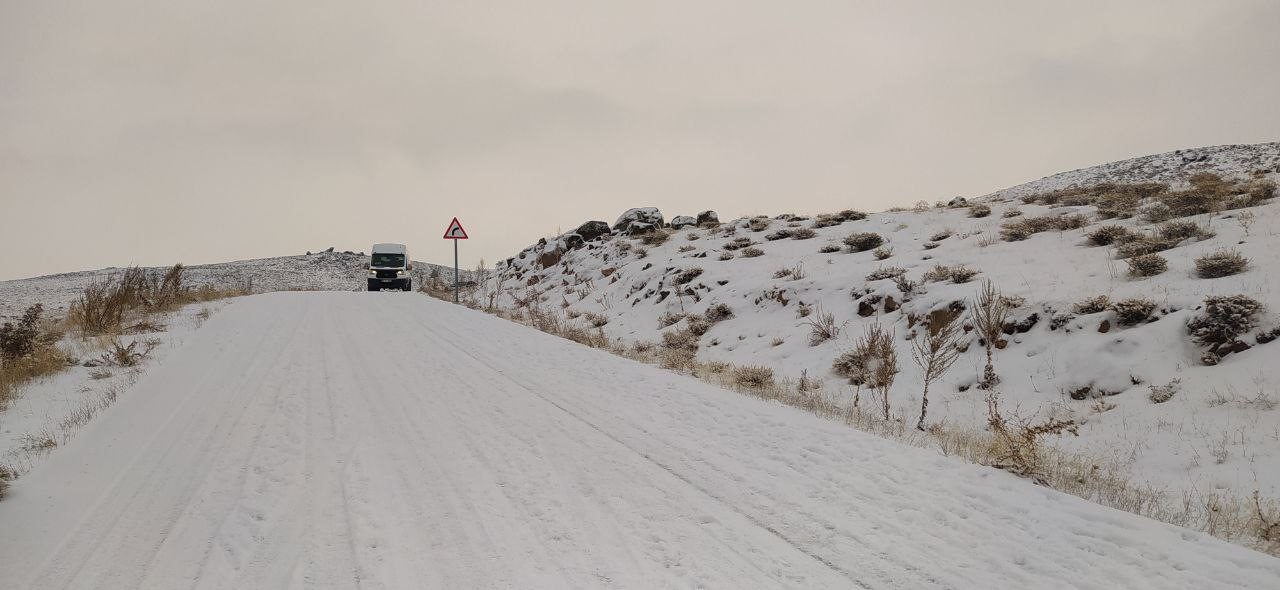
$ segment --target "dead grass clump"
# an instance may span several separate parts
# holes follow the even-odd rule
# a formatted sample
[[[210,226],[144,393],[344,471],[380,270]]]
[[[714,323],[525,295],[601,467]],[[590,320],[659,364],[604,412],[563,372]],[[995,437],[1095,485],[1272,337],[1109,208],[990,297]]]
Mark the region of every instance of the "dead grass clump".
[[[1010,207],[1003,212],[1001,216],[1003,218],[1012,218],[1022,216],[1023,212],[1019,208],[1015,207]]]
[[[967,283],[980,272],[962,265],[958,265],[951,268],[951,279],[953,283],[960,284]]]
[[[1176,220],[1162,224],[1157,231],[1159,236],[1164,240],[1176,243],[1189,239],[1203,240],[1214,236],[1213,232],[1192,221],[1182,220]]]
[[[1051,215],[1032,217],[1025,217],[1002,225],[1000,233],[1002,238],[1006,241],[1019,241],[1024,240],[1037,233],[1052,231],[1064,231],[1081,228],[1089,224],[1089,218],[1082,214],[1070,214],[1068,215]]]
[[[888,247],[879,247],[873,250],[873,256],[878,260],[884,260],[892,256],[893,252],[893,249]]]
[[[983,204],[974,204],[969,206],[969,216],[973,218],[983,218],[989,216],[992,212],[990,206]]]
[[[743,366],[741,367],[735,367],[732,372],[732,377],[734,384],[743,387],[758,389],[772,387],[775,383],[773,369],[762,366]]]
[[[749,247],[742,250],[741,255],[744,258],[752,258],[762,256],[764,253],[764,251],[758,248],[754,247]]]
[[[703,273],[703,269],[699,267],[694,267],[682,271],[678,273],[673,282],[677,285],[683,285],[691,282]]]
[[[1082,301],[1076,302],[1072,308],[1076,313],[1081,315],[1098,314],[1111,309],[1111,298],[1106,296],[1088,297]]]
[[[892,266],[886,267],[879,267],[864,277],[868,281],[872,281],[890,279],[905,275],[907,271],[904,268]]]
[[[853,234],[843,239],[844,244],[849,247],[852,252],[861,252],[875,249],[881,246],[884,242],[883,237],[876,233],[867,232]]]
[[[708,322],[715,323],[734,317],[734,313],[732,309],[728,304],[722,303],[714,303],[704,313],[704,317]]]
[[[1164,403],[1173,398],[1180,388],[1181,383],[1181,379],[1174,379],[1165,385],[1150,385],[1148,398],[1154,403]]]
[[[820,253],[833,253],[840,252],[843,248],[840,246],[832,243],[822,246],[819,250]]]
[[[938,264],[924,273],[921,278],[926,282],[941,282],[949,280],[952,278],[952,268],[948,266],[940,264]]]
[[[791,231],[791,238],[795,240],[801,240],[812,239],[817,235],[815,230],[808,228],[798,228]]]
[[[1140,238],[1140,235],[1123,226],[1117,225],[1105,225],[1094,230],[1086,235],[1090,243],[1097,246],[1105,246],[1118,243],[1121,244]]]
[[[810,346],[817,346],[838,336],[844,324],[837,323],[834,314],[823,310],[822,306],[819,304],[811,315],[807,317],[804,323],[810,327],[810,338],[809,342]]]
[[[40,344],[39,338],[39,326],[44,307],[38,303],[27,308],[18,323],[6,322],[0,327],[0,362],[6,362],[15,360],[33,353]]]
[[[986,363],[982,380],[978,384],[979,389],[990,389],[999,383],[1000,379],[994,370],[993,359],[996,343],[1000,340],[1004,325],[1010,313],[1006,301],[992,281],[986,280],[983,284],[978,296],[970,307],[971,322],[979,335],[986,354]]]
[[[677,323],[687,317],[687,314],[681,313],[667,312],[658,317],[658,323],[660,329],[668,327]]]
[[[1129,268],[1129,275],[1136,277],[1148,277],[1158,275],[1167,270],[1167,260],[1158,254],[1154,253],[1131,257],[1127,261]]]
[[[1234,275],[1244,271],[1248,267],[1249,261],[1239,251],[1232,249],[1223,249],[1195,259],[1196,274],[1201,278],[1219,278]]]
[[[748,228],[752,231],[757,232],[761,232],[767,229],[771,223],[769,219],[765,217],[756,217],[748,221]]]
[[[656,229],[653,231],[642,235],[640,241],[647,246],[658,246],[664,244],[671,236],[674,232],[663,229]]]
[[[598,328],[608,324],[610,320],[608,317],[600,313],[588,312],[583,315],[583,318],[592,326]]]
[[[1155,301],[1144,298],[1131,298],[1115,302],[1110,308],[1116,313],[1118,324],[1125,326],[1131,326],[1143,323],[1152,317],[1152,313],[1156,307]]]

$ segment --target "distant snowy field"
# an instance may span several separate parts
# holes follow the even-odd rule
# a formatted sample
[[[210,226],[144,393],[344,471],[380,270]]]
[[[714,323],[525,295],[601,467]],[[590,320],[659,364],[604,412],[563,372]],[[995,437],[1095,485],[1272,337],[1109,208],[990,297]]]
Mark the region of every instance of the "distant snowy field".
[[[350,252],[319,252],[307,255],[288,256],[189,266],[186,273],[188,285],[197,287],[207,285],[223,288],[244,288],[255,293],[291,290],[365,291],[366,274],[363,265],[368,262],[368,255]],[[41,303],[52,316],[62,314],[89,283],[109,277],[124,270],[119,268],[99,269],[0,282],[0,319],[16,318],[30,304]],[[452,269],[415,261],[413,274],[415,290],[425,281],[434,267],[440,269],[441,280],[452,283]]]

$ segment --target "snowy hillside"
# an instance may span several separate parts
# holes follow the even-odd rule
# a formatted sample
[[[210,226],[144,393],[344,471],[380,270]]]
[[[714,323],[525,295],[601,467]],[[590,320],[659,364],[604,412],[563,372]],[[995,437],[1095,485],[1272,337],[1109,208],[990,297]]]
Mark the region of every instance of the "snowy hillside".
[[[922,371],[911,362],[911,339],[921,336],[932,313],[948,313],[962,324],[958,363],[931,388],[928,423],[983,429],[987,422],[985,392],[979,390],[987,355],[969,316],[983,281],[992,281],[1012,310],[992,353],[1004,405],[1025,417],[1074,419],[1080,436],[1061,438],[1063,448],[1131,468],[1134,477],[1177,494],[1186,489],[1280,496],[1280,444],[1280,344],[1270,344],[1280,320],[1280,205],[1267,192],[1276,175],[1245,174],[1223,180],[1202,176],[1193,188],[1168,187],[1036,195],[1035,191],[1087,182],[1168,179],[1161,164],[1176,156],[1167,154],[1066,174],[1004,191],[975,203],[878,213],[740,218],[722,224],[688,217],[664,221],[656,210],[635,210],[612,226],[596,221],[500,263],[476,302],[515,312],[553,314],[626,343],[647,342],[695,346],[698,360],[771,367],[778,376],[816,380],[842,404],[849,405],[856,389],[832,366],[874,323],[892,331],[900,369],[889,393],[892,414],[914,426],[921,405]],[[1241,294],[1262,304],[1221,347],[1194,341],[1187,324],[1206,314],[1206,297]],[[1243,172],[1274,165],[1280,144],[1191,150],[1215,170]],[[1208,279],[1197,266],[1199,258],[1230,249],[1249,260],[1242,273]],[[836,335],[828,339],[815,328],[828,313]]]
[[[1128,183],[1151,182],[1180,182],[1197,172],[1207,171],[1227,175],[1248,175],[1258,171],[1266,173],[1280,173],[1280,142],[1258,144],[1216,146],[1180,150],[1118,161],[1087,168],[1055,174],[1045,178],[994,192],[991,197],[1014,197],[1080,186],[1095,185],[1104,182]]]
[[[327,252],[247,260],[187,267],[186,278],[191,287],[211,286],[224,289],[241,288],[254,293],[288,290],[333,290],[352,291],[365,289],[365,273],[363,265],[368,262],[368,255],[356,252]],[[117,267],[0,282],[0,319],[18,317],[29,304],[40,303],[54,315],[62,314],[89,283],[122,272]],[[453,269],[416,261],[412,272],[415,288],[423,284],[433,269],[439,269],[441,281],[452,284]],[[464,272],[464,280],[471,275]]]

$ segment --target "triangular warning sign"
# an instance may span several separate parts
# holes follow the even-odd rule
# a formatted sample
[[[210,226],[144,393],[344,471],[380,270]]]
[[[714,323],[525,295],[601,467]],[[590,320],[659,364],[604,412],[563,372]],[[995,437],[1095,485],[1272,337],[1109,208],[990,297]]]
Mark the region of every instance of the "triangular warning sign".
[[[444,239],[469,239],[467,234],[456,217],[455,216],[444,234]]]

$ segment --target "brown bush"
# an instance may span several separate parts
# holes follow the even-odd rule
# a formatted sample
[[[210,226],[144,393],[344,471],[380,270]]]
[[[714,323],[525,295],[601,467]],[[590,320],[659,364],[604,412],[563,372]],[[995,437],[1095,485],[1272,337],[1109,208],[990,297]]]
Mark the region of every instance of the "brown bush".
[[[752,258],[762,256],[764,253],[764,251],[758,248],[754,247],[748,247],[741,251],[741,256],[745,258]]]
[[[1232,343],[1255,327],[1255,315],[1264,308],[1261,302],[1243,295],[1213,296],[1206,298],[1203,312],[1188,322],[1188,328],[1194,342],[1211,347],[1211,351],[1216,351],[1220,346]]]
[[[734,317],[734,313],[732,309],[728,304],[722,303],[714,303],[704,313],[704,318],[711,323],[716,323]]]
[[[835,253],[841,251],[842,247],[835,244],[826,244],[819,249],[819,253]]]
[[[852,252],[861,252],[875,249],[881,246],[884,242],[883,237],[878,234],[869,232],[856,233],[846,237],[843,241],[845,245],[849,247]]]
[[[1157,305],[1152,300],[1144,298],[1131,298],[1119,301],[1112,305],[1112,309],[1116,313],[1118,322],[1121,325],[1130,326],[1139,324],[1147,321],[1151,316]]]
[[[992,212],[990,206],[983,204],[975,204],[969,206],[969,216],[973,218],[983,218],[989,216]]]
[[[1099,313],[1110,309],[1110,301],[1108,296],[1104,295],[1100,295],[1076,303],[1073,307],[1074,312],[1078,314],[1085,315]]]
[[[904,275],[907,271],[900,267],[889,266],[887,267],[880,267],[868,274],[865,278],[868,281],[872,281],[890,279]]]
[[[1248,266],[1250,261],[1234,249],[1224,249],[1195,259],[1196,274],[1201,278],[1217,278],[1234,275],[1244,271]]]
[[[1139,277],[1148,277],[1160,274],[1167,270],[1167,260],[1158,254],[1146,254],[1132,257],[1127,260],[1129,267],[1129,275]]]
[[[814,238],[817,232],[809,228],[798,228],[791,231],[791,238],[797,240],[804,240]]]
[[[774,374],[771,368],[760,366],[743,366],[733,368],[732,378],[734,383],[739,386],[758,389],[762,388],[774,386]]]
[[[1115,243],[1124,243],[1141,238],[1140,234],[1136,234],[1126,227],[1117,225],[1107,225],[1098,228],[1086,235],[1090,243],[1099,246],[1106,246]]]

